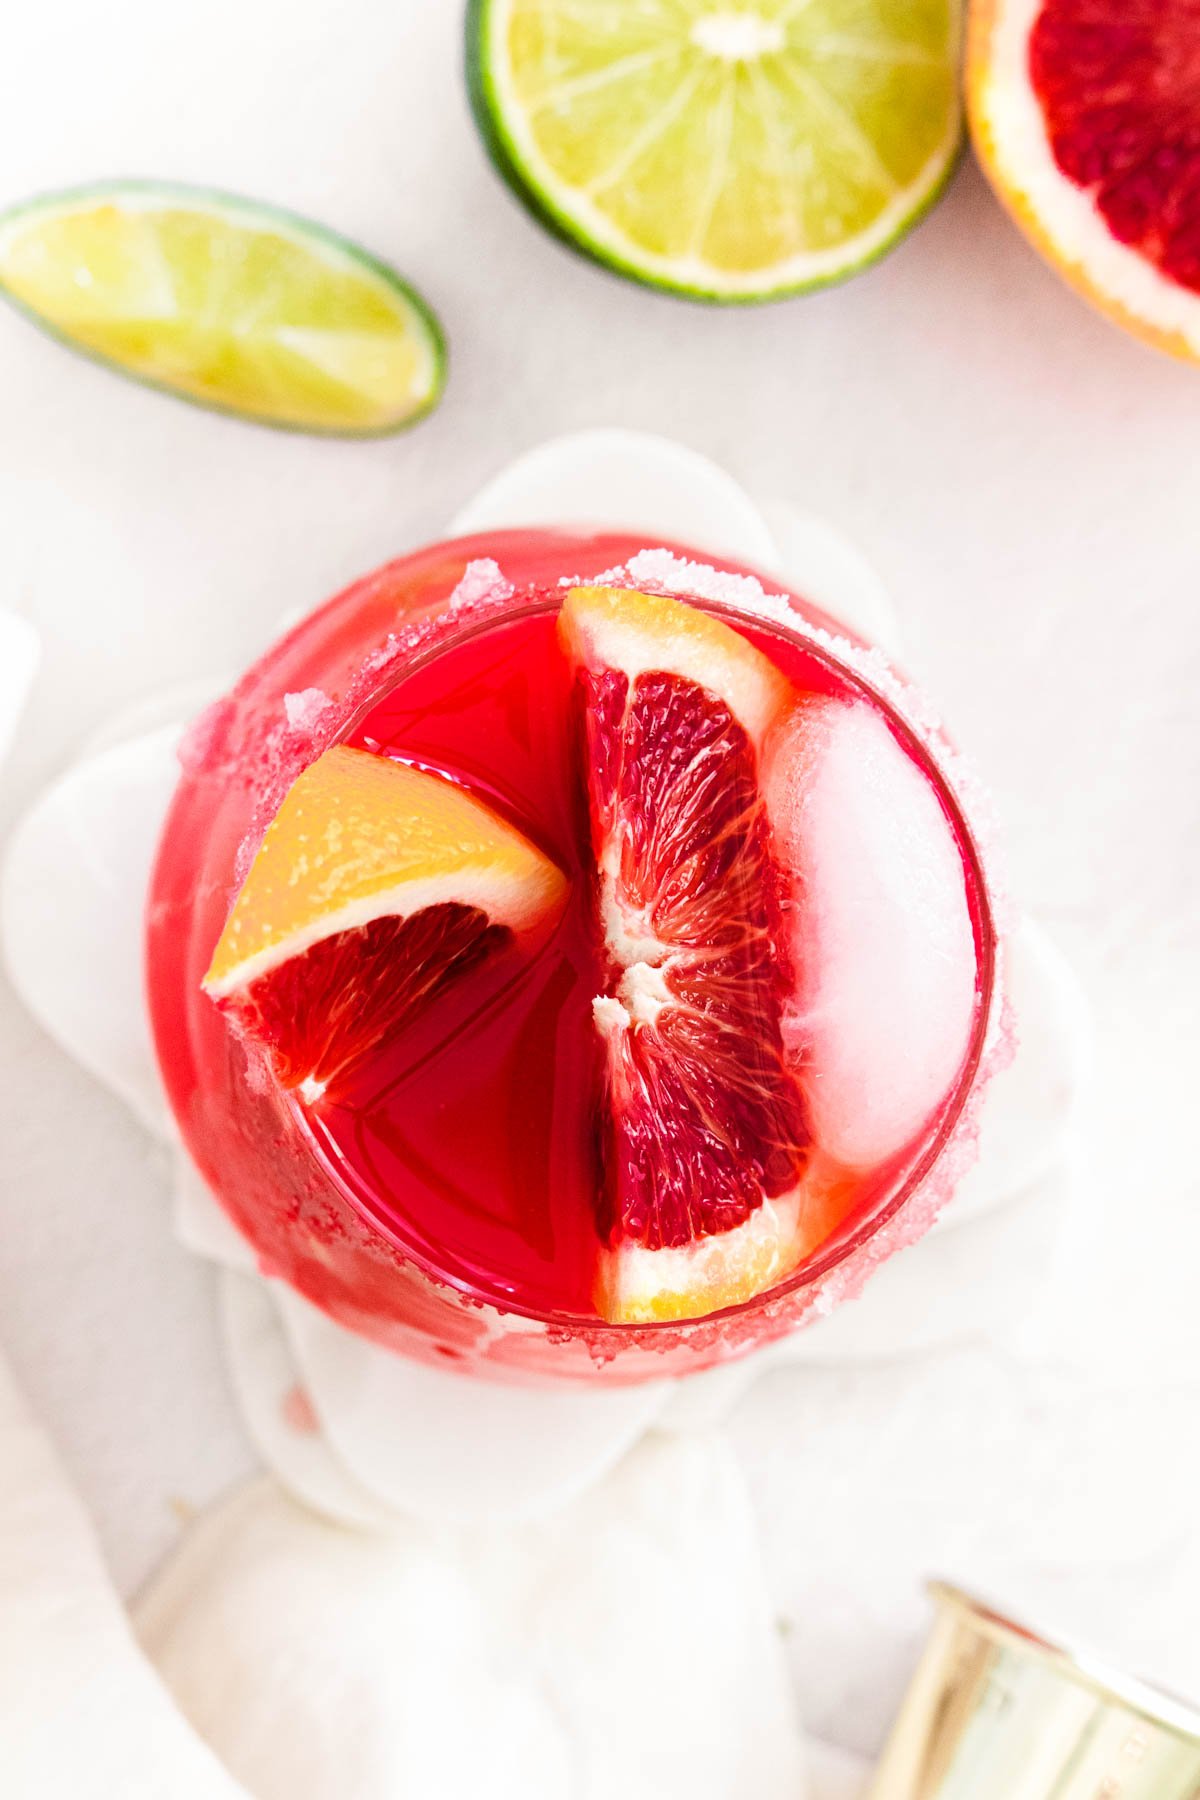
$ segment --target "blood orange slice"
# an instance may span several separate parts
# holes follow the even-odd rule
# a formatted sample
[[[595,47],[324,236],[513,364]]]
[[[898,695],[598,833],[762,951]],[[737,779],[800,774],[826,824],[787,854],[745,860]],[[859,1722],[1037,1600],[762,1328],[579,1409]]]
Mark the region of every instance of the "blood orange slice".
[[[566,900],[564,875],[508,822],[448,780],[361,750],[337,746],[316,759],[294,783],[266,834],[218,942],[203,986],[243,1033],[265,1049],[279,1082],[313,1100],[451,980],[512,937],[532,939],[552,926]]]
[[[1200,361],[1200,0],[973,0],[968,45],[968,100],[974,142],[985,169],[1017,222],[1066,279],[1118,323],[1168,352]]]
[[[801,1183],[809,1157],[809,1136],[796,1083],[785,1065],[780,1019],[792,985],[778,912],[780,885],[758,773],[764,736],[796,697],[781,672],[737,632],[684,602],[617,588],[579,588],[564,603],[559,630],[582,689],[592,831],[610,979],[594,1010],[607,1058],[605,1172],[596,1306],[614,1323],[693,1317],[742,1301],[774,1284],[800,1257]]]

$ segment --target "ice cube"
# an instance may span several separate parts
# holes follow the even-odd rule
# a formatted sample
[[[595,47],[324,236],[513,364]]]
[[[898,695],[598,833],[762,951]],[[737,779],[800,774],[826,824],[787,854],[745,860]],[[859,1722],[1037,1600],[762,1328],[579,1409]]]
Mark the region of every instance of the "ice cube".
[[[784,1023],[788,1048],[797,1058],[814,1135],[822,1148],[839,1161],[860,1169],[880,1163],[915,1140],[950,1092],[968,1047],[976,1003],[976,954],[961,851],[938,793],[869,703],[822,699],[800,703],[767,747],[766,794],[780,856],[793,876],[789,916],[798,987]]]

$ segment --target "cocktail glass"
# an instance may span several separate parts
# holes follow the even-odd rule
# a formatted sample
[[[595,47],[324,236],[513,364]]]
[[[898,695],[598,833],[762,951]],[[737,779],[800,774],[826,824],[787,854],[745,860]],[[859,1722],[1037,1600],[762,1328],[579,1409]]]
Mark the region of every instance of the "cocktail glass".
[[[148,1000],[163,1079],[188,1153],[269,1276],[285,1281],[343,1326],[417,1360],[508,1383],[629,1382],[697,1371],[777,1339],[855,1293],[876,1265],[927,1229],[972,1155],[975,1113],[1000,1040],[996,934],[979,847],[966,818],[955,756],[910,690],[880,655],[800,597],[686,546],[667,544],[682,595],[800,649],[836,682],[870,700],[934,789],[960,848],[976,953],[976,1000],[967,1053],[931,1127],[900,1169],[779,1285],[743,1304],[698,1319],[634,1325],[608,1324],[591,1311],[532,1301],[512,1284],[501,1295],[415,1234],[322,1138],[301,1100],[248,1066],[243,1046],[200,986],[234,894],[265,829],[290,785],[316,754],[345,737],[399,684],[476,633],[558,603],[566,583],[594,581],[647,550],[643,537],[510,529],[437,543],[387,565],[330,600],[269,649],[228,696],[202,716],[184,744],[182,778],[167,819],[151,886],[147,925]]]

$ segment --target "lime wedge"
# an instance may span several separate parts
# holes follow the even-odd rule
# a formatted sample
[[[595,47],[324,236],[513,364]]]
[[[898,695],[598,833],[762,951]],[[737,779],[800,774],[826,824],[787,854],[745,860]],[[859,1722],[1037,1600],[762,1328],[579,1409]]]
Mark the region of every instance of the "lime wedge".
[[[72,347],[142,381],[202,405],[272,425],[320,433],[370,435],[392,432],[412,423],[435,405],[445,378],[445,345],[434,314],[396,273],[360,247],[304,219],[232,196],[162,184],[120,183],[40,197],[0,215],[0,291],[42,327]]]
[[[958,69],[960,0],[471,0],[467,29],[468,78],[476,117],[493,160],[519,198],[570,245],[627,277],[700,299],[747,302],[783,296],[841,279],[878,257],[904,234],[935,198],[953,166],[962,134]]]

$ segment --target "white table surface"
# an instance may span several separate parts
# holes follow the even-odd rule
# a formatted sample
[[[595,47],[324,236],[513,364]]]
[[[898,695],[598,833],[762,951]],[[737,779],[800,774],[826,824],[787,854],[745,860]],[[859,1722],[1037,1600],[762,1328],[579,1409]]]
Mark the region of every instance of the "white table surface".
[[[250,655],[282,609],[314,603],[362,569],[431,535],[492,470],[547,434],[607,422],[667,432],[723,461],[758,497],[786,496],[853,533],[896,593],[917,671],[994,789],[1018,894],[1052,929],[1081,972],[1095,1014],[1098,1049],[1074,1239],[1054,1296],[1010,1335],[885,1368],[780,1372],[755,1389],[733,1424],[763,1523],[768,1568],[809,1724],[843,1743],[872,1750],[902,1686],[925,1615],[919,1578],[944,1567],[1067,1619],[1124,1659],[1200,1692],[1197,1411],[1200,1406],[1200,1188],[1196,1148],[1200,1062],[1200,488],[1200,375],[1128,342],[1062,288],[1011,228],[968,160],[935,213],[896,254],[849,286],[758,311],[696,309],[609,279],[542,236],[494,179],[470,124],[460,75],[458,0],[179,0],[63,1],[17,8],[2,32],[0,199],[107,174],[160,174],[249,191],[325,218],[389,256],[425,290],[448,327],[453,367],[442,409],[410,437],[353,446],[271,434],[175,405],[70,357],[5,311],[0,328],[0,596],[44,634],[43,671],[0,792],[0,832],[115,706]],[[0,1334],[92,1507],[119,1580],[131,1590],[173,1540],[179,1519],[253,1466],[218,1360],[209,1272],[172,1243],[159,1158],[121,1108],[55,1051],[0,984]]]

